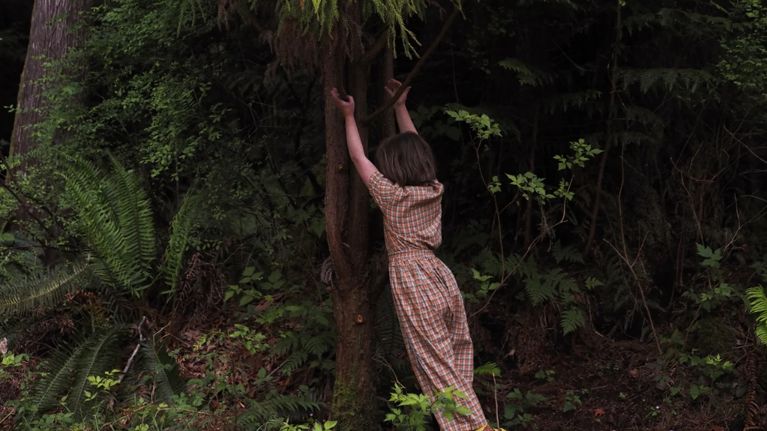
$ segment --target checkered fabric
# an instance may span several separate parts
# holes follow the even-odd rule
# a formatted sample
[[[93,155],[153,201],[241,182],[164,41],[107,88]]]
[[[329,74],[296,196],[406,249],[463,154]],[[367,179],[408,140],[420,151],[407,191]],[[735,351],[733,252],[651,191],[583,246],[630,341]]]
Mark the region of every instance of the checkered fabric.
[[[443,415],[435,415],[442,431],[472,431],[487,423],[473,387],[473,350],[463,300],[452,272],[433,252],[441,243],[441,201],[443,186],[437,181],[425,186],[397,186],[377,171],[371,177],[368,185],[371,195],[383,212],[386,248],[389,256],[389,276],[395,306],[411,364],[422,391],[428,395],[449,387],[455,388],[466,394],[466,399],[457,401],[472,412],[466,416],[456,415],[449,421]]]

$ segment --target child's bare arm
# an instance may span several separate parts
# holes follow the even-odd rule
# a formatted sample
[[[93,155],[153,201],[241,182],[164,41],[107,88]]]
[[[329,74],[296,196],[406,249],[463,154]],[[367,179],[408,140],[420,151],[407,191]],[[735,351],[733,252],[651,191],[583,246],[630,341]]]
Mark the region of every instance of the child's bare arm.
[[[335,105],[344,116],[347,146],[350,157],[357,171],[363,182],[367,185],[371,176],[376,170],[375,166],[368,159],[364,151],[354,115],[354,100],[350,95],[342,99],[336,88],[333,88],[330,95],[334,100]]]
[[[407,86],[393,106],[400,133],[409,132],[418,133],[407,109],[406,104],[407,97],[411,87]],[[400,81],[394,79],[390,79],[385,86],[385,91],[388,93],[389,97],[393,97],[402,85]]]

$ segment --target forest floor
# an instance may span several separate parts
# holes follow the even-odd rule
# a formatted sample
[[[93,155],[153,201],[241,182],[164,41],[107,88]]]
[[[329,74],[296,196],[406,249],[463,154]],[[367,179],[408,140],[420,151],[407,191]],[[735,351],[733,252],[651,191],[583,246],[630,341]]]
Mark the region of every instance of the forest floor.
[[[754,358],[744,357],[736,364],[730,379],[714,376],[714,382],[700,373],[695,364],[674,364],[660,356],[654,342],[620,341],[603,339],[596,341],[602,346],[574,347],[571,352],[545,358],[542,370],[534,373],[511,373],[512,386],[520,390],[513,396],[515,430],[617,430],[698,431],[760,430],[767,429],[766,412],[757,408],[759,395],[755,372],[746,370],[754,367]],[[753,428],[744,427],[748,400],[754,401],[755,410],[751,416]],[[753,375],[751,383],[744,376]]]
[[[766,403],[760,383],[764,381],[764,367],[760,366],[760,351],[753,347],[740,346],[722,355],[730,359],[717,362],[714,355],[697,356],[681,353],[664,343],[662,355],[653,341],[614,340],[586,331],[569,340],[567,349],[556,349],[546,345],[535,329],[528,326],[531,330],[527,337],[539,339],[538,347],[518,349],[509,355],[509,361],[502,364],[502,377],[478,376],[474,384],[488,412],[491,423],[500,423],[510,430],[539,430],[544,431],[577,430],[718,431],[753,431],[767,429]],[[229,325],[225,318],[217,322],[209,321],[200,327],[183,329],[175,335],[176,359],[183,377],[189,379],[203,377],[207,364],[215,369],[206,371],[226,376],[230,384],[241,383],[246,386],[262,363],[251,364],[253,358],[232,339],[225,337],[201,350],[195,346],[203,334]],[[195,431],[231,430],[232,414],[238,410],[236,400],[217,400],[210,406],[214,419]],[[0,377],[0,400],[18,396],[25,377],[38,361],[33,358],[22,367],[14,369]],[[12,410],[0,405],[0,431],[10,431]],[[328,387],[320,392],[329,395],[332,390]]]

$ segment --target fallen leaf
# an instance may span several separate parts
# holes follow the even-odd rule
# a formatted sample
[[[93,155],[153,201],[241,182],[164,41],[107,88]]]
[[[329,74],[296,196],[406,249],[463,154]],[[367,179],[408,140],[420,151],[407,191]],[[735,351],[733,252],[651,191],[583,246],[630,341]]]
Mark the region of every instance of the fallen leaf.
[[[594,417],[601,417],[605,415],[605,409],[601,408],[595,408],[594,410],[593,408],[593,413]]]
[[[633,368],[628,371],[629,376],[633,378],[638,378],[639,376],[639,370],[635,368]]]

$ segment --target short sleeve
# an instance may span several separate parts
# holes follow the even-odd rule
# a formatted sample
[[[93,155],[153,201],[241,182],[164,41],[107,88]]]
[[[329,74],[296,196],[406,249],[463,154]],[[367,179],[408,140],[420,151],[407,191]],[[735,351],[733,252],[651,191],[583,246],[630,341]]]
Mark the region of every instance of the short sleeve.
[[[393,200],[400,192],[401,188],[384,176],[376,169],[369,179],[368,186],[369,191],[376,204],[384,211],[388,208]]]

